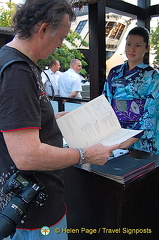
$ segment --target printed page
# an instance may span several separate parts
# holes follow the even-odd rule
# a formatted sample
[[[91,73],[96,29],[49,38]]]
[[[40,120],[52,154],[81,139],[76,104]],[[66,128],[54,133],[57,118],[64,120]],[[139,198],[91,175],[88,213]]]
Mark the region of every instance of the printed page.
[[[126,129],[120,128],[120,129],[111,134],[100,141],[99,142],[106,146],[109,146],[114,144],[121,143],[132,137],[141,132],[141,130],[136,130]]]
[[[112,140],[122,142],[126,138],[121,135],[117,135],[122,132],[116,133],[116,131],[122,129],[114,111],[104,95],[98,97],[76,109],[65,115],[56,120],[66,142],[67,142],[68,146],[73,148],[80,147],[86,147],[96,143],[102,140],[105,141],[108,136],[108,143],[111,139],[111,146],[113,141]],[[133,135],[137,134],[136,131]],[[128,133],[128,139],[130,135]],[[115,140],[118,138],[120,140]],[[106,145],[108,145],[107,143],[106,141]]]

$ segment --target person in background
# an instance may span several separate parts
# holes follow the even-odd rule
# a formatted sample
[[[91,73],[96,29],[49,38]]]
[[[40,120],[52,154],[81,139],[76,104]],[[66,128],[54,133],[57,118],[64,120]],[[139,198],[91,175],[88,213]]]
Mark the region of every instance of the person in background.
[[[138,150],[142,150],[148,152],[159,154],[159,141],[157,141],[159,130],[159,87],[159,73],[153,68],[148,64],[146,57],[148,53],[150,48],[149,43],[149,33],[147,29],[143,27],[134,27],[128,34],[126,40],[125,52],[128,60],[124,64],[113,67],[110,71],[105,84],[103,92],[108,99],[112,106],[123,128],[138,129],[144,130],[142,133],[122,143],[121,148],[126,148],[131,147]]]
[[[42,183],[46,190],[48,196],[46,201],[43,206],[30,208],[25,217],[19,221],[15,233],[13,233],[12,240],[20,240],[24,239],[31,240],[44,240],[48,237],[49,240],[67,240],[67,233],[56,233],[55,229],[67,228],[66,219],[66,214],[67,210],[64,199],[64,186],[62,178],[63,169],[72,165],[87,163],[101,165],[105,164],[110,156],[112,151],[120,146],[119,144],[111,146],[105,146],[101,144],[96,144],[83,149],[81,148],[63,148],[63,138],[57,124],[56,119],[66,113],[64,112],[54,114],[52,106],[43,86],[41,78],[41,71],[36,64],[39,59],[47,59],[49,55],[53,53],[56,48],[60,48],[64,39],[68,33],[72,22],[76,17],[70,4],[65,0],[26,0],[24,4],[18,7],[13,19],[15,36],[12,41],[8,43],[0,49],[0,67],[1,71],[0,86],[0,210],[4,209],[12,198],[12,193],[6,195],[3,191],[3,187],[7,179],[14,173],[18,172],[31,181]],[[49,236],[42,235],[41,230],[43,226],[49,227],[50,232]]]
[[[58,80],[62,73],[59,70],[61,66],[60,67],[60,62],[56,59],[52,59],[49,64],[49,68],[48,70],[44,70],[42,73],[42,81],[44,85],[44,87],[49,97],[53,98],[54,96],[58,96],[58,89],[57,91],[58,84]]]
[[[73,59],[70,63],[70,68],[60,76],[58,83],[58,88],[59,94],[61,97],[78,98],[82,98],[80,93],[82,90],[81,82],[81,78],[80,74],[79,74],[82,68],[82,65],[80,60],[78,59]]]

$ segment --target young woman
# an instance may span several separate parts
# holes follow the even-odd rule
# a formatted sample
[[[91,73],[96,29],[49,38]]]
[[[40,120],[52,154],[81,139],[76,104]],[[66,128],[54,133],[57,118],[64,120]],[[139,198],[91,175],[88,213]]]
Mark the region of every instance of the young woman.
[[[24,178],[28,179],[32,182],[41,183],[45,186],[48,197],[44,205],[40,207],[33,207],[26,213],[26,204],[28,208],[37,201],[41,202],[43,195],[39,192],[41,184],[36,187],[30,186],[31,193],[23,195],[23,200],[28,199],[28,203],[22,204],[18,203],[18,207],[14,206],[14,213],[11,218],[1,217],[6,220],[6,225],[0,224],[0,230],[2,226],[9,226],[9,221],[13,231],[12,240],[32,239],[45,240],[46,238],[50,240],[68,240],[67,233],[57,233],[56,229],[67,228],[66,217],[67,210],[64,199],[63,168],[77,164],[81,165],[85,162],[99,165],[103,165],[110,156],[112,151],[120,146],[119,144],[111,146],[105,146],[101,144],[95,144],[86,148],[63,148],[63,141],[62,136],[55,119],[65,114],[62,112],[55,114],[52,107],[41,80],[41,69],[38,68],[37,63],[38,59],[46,59],[56,48],[60,48],[64,39],[67,35],[71,26],[71,22],[75,20],[76,16],[67,0],[26,0],[24,4],[18,7],[13,19],[14,25],[15,36],[12,41],[8,43],[0,49],[0,70],[1,74],[0,81],[0,211],[6,207],[13,195],[10,193],[6,195],[3,191],[3,186],[7,179],[15,172],[21,173]],[[46,230],[43,226],[48,226],[49,237],[45,236]],[[17,222],[17,228],[15,234],[13,228]],[[21,219],[24,212],[27,217]],[[0,237],[4,235],[0,231]],[[5,228],[3,228],[6,235]]]
[[[104,94],[108,99],[112,106],[123,128],[141,129],[143,130],[142,134],[138,135],[128,140],[122,144],[122,148],[127,148],[130,146],[136,149],[140,150],[159,154],[159,143],[157,140],[159,129],[157,129],[158,125],[159,113],[159,73],[154,69],[147,64],[146,56],[149,50],[149,34],[148,30],[143,27],[134,27],[128,34],[126,41],[125,51],[128,61],[121,65],[116,66],[110,70],[107,80],[104,87]]]

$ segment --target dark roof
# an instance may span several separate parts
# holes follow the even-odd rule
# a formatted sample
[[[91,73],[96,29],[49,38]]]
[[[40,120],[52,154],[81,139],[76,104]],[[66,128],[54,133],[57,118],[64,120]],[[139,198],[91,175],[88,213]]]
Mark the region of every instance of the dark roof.
[[[74,7],[79,7],[80,8],[85,5],[89,5],[95,3],[99,1],[103,1],[101,0],[68,0],[70,4]]]
[[[13,36],[13,28],[5,27],[0,27],[0,35],[3,36],[1,35],[8,36]]]

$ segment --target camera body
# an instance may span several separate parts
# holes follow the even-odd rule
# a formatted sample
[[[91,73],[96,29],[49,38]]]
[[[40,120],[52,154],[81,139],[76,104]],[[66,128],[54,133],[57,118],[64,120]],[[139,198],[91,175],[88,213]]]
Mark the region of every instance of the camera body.
[[[40,182],[36,183],[31,181],[18,172],[16,172],[10,177],[4,185],[3,190],[6,195],[10,192],[15,193],[15,195],[8,204],[3,210],[0,214],[0,239],[2,239],[9,236],[10,234],[14,233],[16,226],[33,206],[43,206],[47,198],[47,194],[44,185]]]

